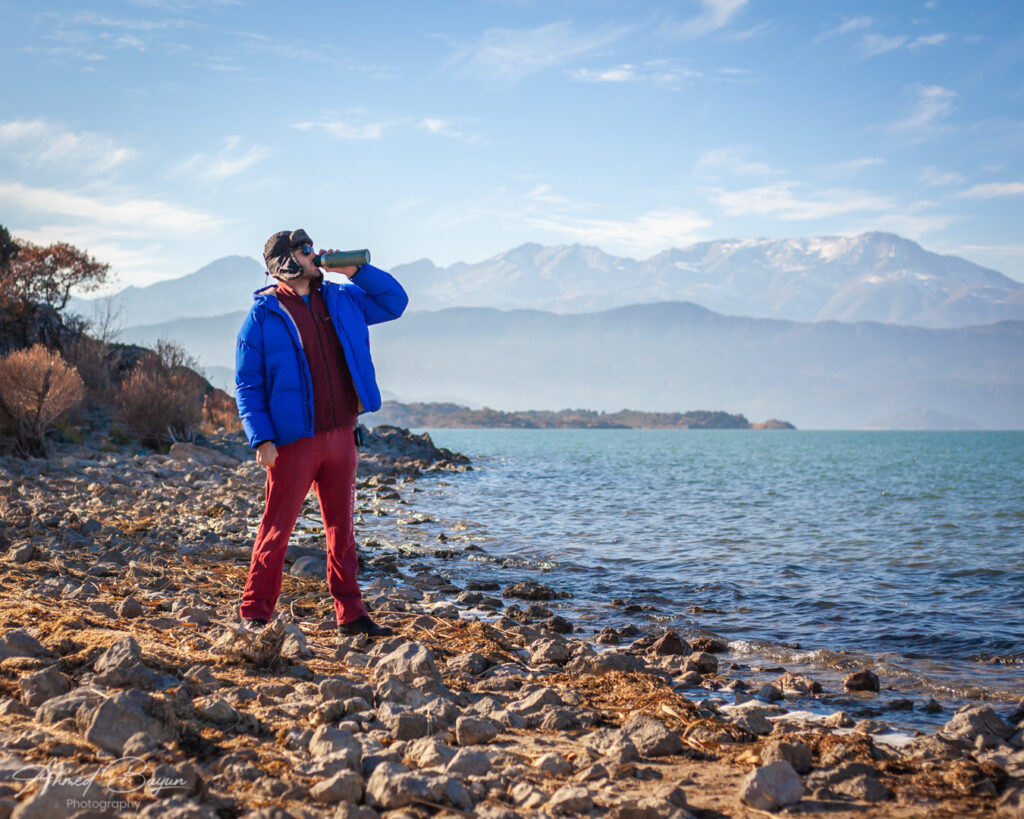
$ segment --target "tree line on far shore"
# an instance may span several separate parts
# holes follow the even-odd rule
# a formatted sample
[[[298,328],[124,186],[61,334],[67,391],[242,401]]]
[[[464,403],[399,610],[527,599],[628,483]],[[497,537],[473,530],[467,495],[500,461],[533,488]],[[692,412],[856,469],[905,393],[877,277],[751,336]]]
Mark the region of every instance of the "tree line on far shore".
[[[91,428],[107,430],[112,447],[137,439],[143,446],[164,451],[175,441],[196,439],[204,426],[238,428],[233,399],[213,388],[198,371],[198,364],[176,342],[159,341],[154,350],[117,343],[119,315],[112,299],[98,300],[96,314],[89,318],[65,313],[72,292],[95,292],[111,281],[111,267],[64,241],[43,246],[15,238],[0,224],[0,449],[26,457],[46,457],[48,440],[57,437],[75,441]]]

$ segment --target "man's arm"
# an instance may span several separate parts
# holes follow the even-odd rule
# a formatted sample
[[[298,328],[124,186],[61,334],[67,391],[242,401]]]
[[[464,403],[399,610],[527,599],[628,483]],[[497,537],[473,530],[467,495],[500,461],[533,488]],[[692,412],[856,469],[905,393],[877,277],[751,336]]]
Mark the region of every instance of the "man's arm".
[[[354,275],[350,277],[350,281],[357,286],[354,293],[368,325],[392,320],[401,316],[408,304],[408,296],[398,281],[388,273],[371,265],[362,265]]]
[[[250,446],[254,448],[267,442],[274,443],[275,433],[268,410],[265,386],[263,340],[262,327],[252,310],[243,323],[238,335],[236,349],[236,400],[240,418]]]

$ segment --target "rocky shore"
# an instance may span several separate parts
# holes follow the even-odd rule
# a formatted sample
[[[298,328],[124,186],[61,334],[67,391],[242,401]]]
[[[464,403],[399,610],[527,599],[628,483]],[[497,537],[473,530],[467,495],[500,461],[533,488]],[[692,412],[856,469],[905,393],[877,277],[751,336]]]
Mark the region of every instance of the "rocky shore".
[[[148,817],[407,817],[454,816],[737,817],[819,812],[834,817],[1024,815],[1024,707],[996,711],[982,703],[961,709],[936,733],[893,743],[880,722],[835,713],[823,720],[806,709],[829,693],[814,679],[775,667],[753,683],[731,676],[721,643],[642,627],[578,632],[557,593],[531,576],[504,586],[483,581],[461,589],[443,572],[401,570],[406,556],[386,543],[364,539],[361,550],[363,595],[376,618],[395,627],[396,637],[375,641],[338,637],[323,576],[323,549],[315,539],[315,499],[303,511],[313,537],[290,547],[278,617],[259,635],[240,627],[236,608],[248,567],[252,528],[261,511],[264,473],[237,438],[217,435],[198,444],[176,444],[168,455],[140,454],[102,437],[55,446],[49,461],[0,457],[0,818],[116,815]],[[361,458],[357,494],[358,513],[406,527],[417,521],[411,493],[422,474],[473,468],[465,458],[400,429],[377,428]],[[844,686],[871,696],[879,681],[869,672],[849,676]],[[463,552],[454,538],[438,547],[457,560]]]

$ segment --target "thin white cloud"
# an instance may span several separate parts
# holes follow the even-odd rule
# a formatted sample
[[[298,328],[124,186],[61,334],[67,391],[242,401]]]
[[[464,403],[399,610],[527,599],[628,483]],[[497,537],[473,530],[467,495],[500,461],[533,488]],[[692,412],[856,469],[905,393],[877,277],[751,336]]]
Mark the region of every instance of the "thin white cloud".
[[[632,82],[639,79],[635,66],[628,64],[623,64],[619,66],[602,70],[594,70],[582,68],[574,70],[568,73],[572,79],[582,82],[609,82],[613,83]]]
[[[801,196],[797,194],[798,183],[790,181],[780,181],[769,185],[732,191],[718,190],[713,193],[713,198],[722,208],[727,215],[751,215],[770,216],[786,221],[803,221],[862,211],[891,211],[894,207],[892,200],[864,192],[839,189],[828,189],[813,194]]]
[[[864,34],[860,41],[858,49],[861,57],[866,59],[896,50],[900,48],[908,41],[908,37],[901,35],[888,37],[880,34]]]
[[[964,181],[963,175],[957,172],[946,172],[932,166],[925,166],[921,171],[919,178],[921,182],[930,186],[938,187],[947,186],[954,184],[958,184]]]
[[[303,122],[295,123],[293,127],[299,130],[306,131],[320,130],[336,138],[350,140],[372,140],[381,139],[387,126],[385,122],[373,122],[360,124],[339,120],[327,120],[316,122]]]
[[[695,173],[716,175],[723,173],[742,176],[751,175],[771,175],[779,172],[764,162],[751,161],[748,157],[751,150],[744,146],[733,146],[705,151],[698,159],[694,167]]]
[[[976,185],[957,195],[966,198],[974,198],[987,199],[1008,196],[1015,196],[1024,195],[1024,182],[1009,182],[1007,183],[987,183]]]
[[[554,67],[570,59],[601,50],[625,36],[633,28],[624,26],[603,26],[590,31],[578,32],[570,21],[562,21],[532,29],[520,30],[494,28],[486,30],[476,44],[455,54],[449,61],[449,66],[486,78],[514,81],[531,74]]]
[[[864,168],[880,165],[885,163],[884,159],[873,157],[863,157],[831,164],[826,167],[826,172],[833,176],[844,175],[856,172]]]
[[[856,31],[870,28],[874,22],[873,18],[867,17],[859,17],[846,20],[836,27],[822,33],[815,38],[815,42],[819,42],[825,39],[835,36],[841,36]]]
[[[579,68],[568,72],[570,78],[578,82],[599,83],[625,83],[629,82],[648,83],[656,86],[673,88],[685,80],[702,77],[701,73],[686,66],[676,59],[657,59],[638,64],[626,63],[602,69]]]
[[[723,28],[729,24],[747,5],[747,0],[700,0],[702,8],[701,13],[694,17],[681,23],[671,24],[665,27],[666,31],[674,36],[685,39],[693,39],[707,35]]]
[[[183,162],[171,171],[175,174],[184,174],[193,176],[201,182],[218,182],[241,173],[270,156],[270,150],[262,146],[254,146],[243,152],[239,152],[240,136],[230,136],[225,139],[224,147],[218,152],[213,154],[196,154]]]
[[[886,126],[890,132],[917,140],[921,140],[934,135],[941,127],[940,123],[952,113],[957,93],[940,86],[928,86],[917,88],[917,96],[909,116]]]
[[[603,246],[614,244],[641,253],[652,253],[674,246],[685,246],[699,240],[712,223],[693,210],[666,209],[650,211],[631,219],[620,220],[610,219],[584,219],[568,217],[563,215],[527,216],[525,223],[536,229],[549,231],[574,241]]]
[[[30,120],[16,120],[0,123],[0,148],[9,148],[23,165],[35,167],[48,166],[81,170],[89,174],[99,174],[106,173],[132,159],[136,152],[132,149],[117,144],[110,138],[104,135],[85,131],[77,132],[43,119]]]
[[[431,134],[458,140],[471,144],[478,142],[482,139],[482,134],[474,132],[467,132],[461,129],[458,122],[449,119],[432,117],[422,117],[417,124],[419,128]]]
[[[948,35],[944,33],[937,33],[930,35],[922,36],[917,38],[908,44],[908,48],[913,49],[924,47],[940,45],[948,39]]]
[[[224,221],[209,214],[181,207],[155,199],[117,199],[112,201],[98,197],[47,188],[31,188],[19,183],[0,183],[0,203],[8,207],[55,217],[73,217],[109,228],[132,227],[181,233],[211,230],[222,225]]]

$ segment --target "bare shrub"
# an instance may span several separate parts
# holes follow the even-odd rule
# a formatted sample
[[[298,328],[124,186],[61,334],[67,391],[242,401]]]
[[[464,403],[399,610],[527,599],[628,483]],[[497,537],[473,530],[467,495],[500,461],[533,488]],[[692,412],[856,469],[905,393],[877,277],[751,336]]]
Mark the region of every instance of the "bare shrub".
[[[228,432],[237,432],[243,429],[238,413],[236,402],[229,394],[219,389],[213,389],[205,395],[203,409],[204,424],[211,432],[222,428]]]
[[[174,441],[193,440],[203,417],[203,396],[206,386],[204,379],[194,371],[198,366],[179,344],[161,339],[150,354],[143,356],[120,388],[119,403],[128,424],[146,446],[161,450]]]
[[[41,345],[36,345],[30,348],[14,351],[0,359],[0,409],[15,437],[18,452],[24,456],[46,457],[45,433],[55,421],[81,401],[85,392],[82,378],[73,366],[69,366],[59,354]]]
[[[114,364],[111,359],[110,346],[100,339],[82,334],[66,344],[64,350],[66,358],[77,370],[84,382],[86,393],[86,404],[91,407],[114,405],[116,397],[113,374]]]

